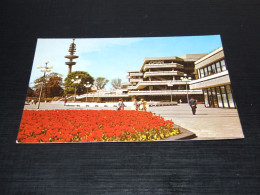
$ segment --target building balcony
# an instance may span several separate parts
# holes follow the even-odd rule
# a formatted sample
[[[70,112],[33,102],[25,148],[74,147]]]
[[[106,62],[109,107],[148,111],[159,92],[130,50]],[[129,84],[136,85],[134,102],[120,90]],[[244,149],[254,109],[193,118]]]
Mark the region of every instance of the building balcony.
[[[139,83],[135,86],[128,86],[128,88],[129,90],[142,89],[146,87],[147,86],[162,86],[164,85],[170,87],[168,86],[179,85],[186,85],[186,83],[185,81],[179,80],[167,80],[163,81],[143,81],[137,82]],[[187,82],[188,85],[190,83],[188,82]]]
[[[156,71],[152,72],[145,72],[144,74],[144,78],[146,78],[152,76],[183,76],[184,74],[183,72],[175,71]]]
[[[134,82],[138,83],[137,82],[143,81],[143,79],[142,78],[138,79],[131,79],[131,77],[129,81],[132,83]]]
[[[128,86],[132,84],[129,82],[125,82],[120,84],[122,85],[120,86]]]
[[[161,69],[166,68],[174,68],[183,69],[184,67],[183,65],[176,63],[165,63],[163,64],[145,64],[143,68],[144,72],[145,71],[148,69],[159,68],[163,68]]]
[[[188,93],[189,94],[195,95],[196,94],[203,94],[202,90],[148,90],[144,91],[130,91],[129,90],[128,95],[150,95],[148,96],[155,95],[184,95]]]
[[[131,86],[131,85],[126,88],[129,90],[133,90],[137,89],[137,86]]]
[[[132,76],[143,76],[143,73],[141,72],[137,72],[139,73],[131,73],[129,74],[130,78]]]

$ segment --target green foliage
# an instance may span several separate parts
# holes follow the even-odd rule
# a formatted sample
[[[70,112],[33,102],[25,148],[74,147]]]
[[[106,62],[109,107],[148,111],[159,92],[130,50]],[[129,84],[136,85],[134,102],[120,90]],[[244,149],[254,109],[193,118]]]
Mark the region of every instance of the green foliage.
[[[106,84],[110,81],[103,77],[98,77],[97,79],[96,77],[95,84],[95,85],[98,91],[99,90],[104,89],[106,85]]]
[[[114,89],[120,89],[121,88],[121,84],[122,80],[119,78],[115,79],[114,78],[111,82],[111,86],[112,85]]]
[[[56,96],[60,96],[63,94],[63,90],[62,88],[63,84],[62,79],[62,75],[58,73],[53,72],[49,74],[44,75],[46,76],[45,77],[43,76],[39,78],[34,81],[35,86],[33,87],[35,92],[35,96],[39,96],[41,87],[43,83],[42,93],[42,97],[49,98],[55,97]]]
[[[83,94],[87,92],[87,91],[91,91],[91,89],[89,86],[88,88],[85,86],[83,85],[87,85],[92,86],[94,82],[94,78],[91,75],[84,71],[75,71],[68,74],[69,75],[65,78],[65,82],[64,84],[65,88],[64,93],[67,94],[74,94],[75,92],[75,86],[76,88],[76,92],[79,96],[79,94]],[[81,81],[81,82],[77,84],[78,83],[73,83],[72,79],[76,80],[80,79]],[[88,83],[89,81],[89,85]],[[76,78],[77,77],[79,78]]]
[[[35,97],[35,93],[33,89],[30,87],[28,87],[27,94],[28,97]]]

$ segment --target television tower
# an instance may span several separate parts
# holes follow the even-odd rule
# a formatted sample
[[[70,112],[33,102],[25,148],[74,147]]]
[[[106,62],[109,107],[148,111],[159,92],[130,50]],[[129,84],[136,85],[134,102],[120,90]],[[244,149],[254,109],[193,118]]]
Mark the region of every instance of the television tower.
[[[67,57],[70,61],[69,62],[65,62],[66,65],[68,65],[68,74],[72,72],[72,66],[76,64],[76,62],[73,62],[73,59],[75,59],[79,57],[75,55],[74,54],[76,50],[76,44],[74,43],[75,39],[73,39],[73,41],[70,45],[69,50],[68,50],[70,55],[65,56],[66,59]]]

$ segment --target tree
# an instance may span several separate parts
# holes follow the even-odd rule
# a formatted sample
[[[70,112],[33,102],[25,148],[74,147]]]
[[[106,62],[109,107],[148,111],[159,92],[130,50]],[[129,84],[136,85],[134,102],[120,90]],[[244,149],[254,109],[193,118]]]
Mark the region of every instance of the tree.
[[[76,92],[79,96],[79,94],[83,94],[87,92],[87,88],[83,85],[89,85],[87,84],[93,85],[94,81],[94,78],[88,73],[84,71],[75,71],[70,73],[69,73],[67,77],[65,79],[65,84],[64,82],[65,89],[64,93],[67,94],[74,94],[75,92],[75,86],[76,88]],[[80,79],[80,83],[74,83],[71,79],[78,80]]]
[[[58,73],[53,72],[49,74],[47,74],[45,75],[45,79],[43,76],[35,80],[34,83],[35,84],[33,88],[34,88],[35,92],[36,95],[39,96],[42,84],[43,84],[42,95],[42,97],[48,98],[49,97],[61,96],[63,93],[63,87],[62,89],[63,84],[62,79],[62,75]]]
[[[104,89],[106,85],[106,84],[110,81],[103,77],[98,77],[97,79],[96,77],[95,84],[95,85],[98,91],[99,90]]]
[[[121,84],[122,80],[119,78],[115,79],[114,78],[111,82],[111,86],[112,85],[114,89],[120,89],[121,88]]]
[[[27,94],[28,97],[35,97],[35,93],[33,89],[30,87],[28,87]]]

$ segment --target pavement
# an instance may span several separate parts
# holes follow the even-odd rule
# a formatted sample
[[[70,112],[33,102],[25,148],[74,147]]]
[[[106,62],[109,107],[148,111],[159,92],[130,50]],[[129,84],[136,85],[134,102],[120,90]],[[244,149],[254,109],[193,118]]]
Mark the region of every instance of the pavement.
[[[242,129],[237,110],[236,109],[216,108],[205,108],[204,104],[197,104],[197,110],[196,115],[193,115],[191,109],[188,104],[180,104],[173,106],[161,106],[149,107],[147,110],[162,116],[167,120],[173,120],[174,124],[195,133],[197,137],[193,140],[205,140],[228,139],[239,139],[244,137]],[[40,103],[40,110],[66,109],[103,110],[116,110],[116,107],[96,107],[76,106],[66,106],[62,103]],[[24,109],[33,110],[38,110],[38,105],[25,105]],[[126,107],[125,110],[130,110],[132,107]]]

